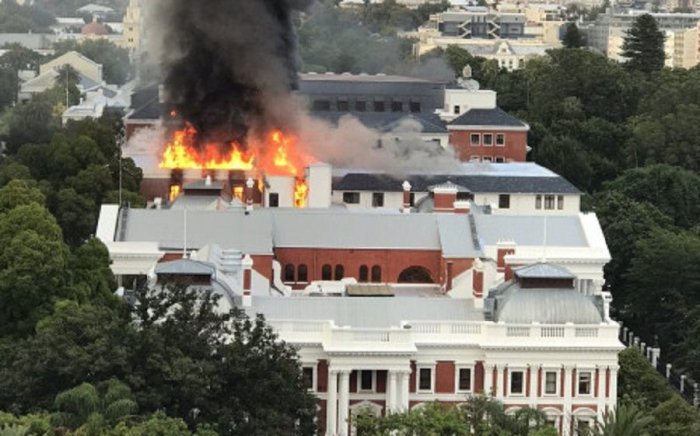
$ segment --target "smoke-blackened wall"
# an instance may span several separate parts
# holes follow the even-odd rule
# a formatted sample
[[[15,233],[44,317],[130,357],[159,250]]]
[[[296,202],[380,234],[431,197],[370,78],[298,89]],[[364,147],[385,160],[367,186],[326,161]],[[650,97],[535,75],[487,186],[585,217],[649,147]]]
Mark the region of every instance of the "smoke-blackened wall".
[[[151,46],[159,57],[165,88],[169,99],[174,105],[180,117],[193,124],[206,140],[223,141],[237,140],[243,142],[251,129],[264,129],[269,126],[282,127],[285,123],[277,110],[270,110],[271,103],[277,100],[286,101],[297,80],[296,39],[291,21],[293,13],[307,7],[314,0],[153,0],[150,18],[153,26]]]

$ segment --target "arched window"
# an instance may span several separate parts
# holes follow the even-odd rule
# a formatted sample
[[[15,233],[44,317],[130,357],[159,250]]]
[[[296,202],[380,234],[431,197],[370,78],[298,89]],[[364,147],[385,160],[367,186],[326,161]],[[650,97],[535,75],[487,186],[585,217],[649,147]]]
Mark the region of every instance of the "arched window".
[[[382,281],[382,277],[381,268],[379,265],[375,265],[372,267],[371,274],[371,281],[374,282],[380,282]]]
[[[298,265],[297,274],[297,281],[300,282],[308,282],[308,270],[307,265],[303,264]]]
[[[286,264],[284,270],[284,282],[294,282],[295,280],[295,268],[293,264]]]
[[[411,266],[411,267],[404,269],[400,274],[398,278],[398,283],[435,283],[433,279],[429,270],[422,266]]]
[[[334,280],[338,281],[344,278],[344,269],[343,265],[336,265],[335,268]]]
[[[324,264],[322,268],[321,276],[322,280],[331,280],[332,278],[332,269],[331,265],[328,264]]]
[[[369,278],[369,270],[367,265],[361,265],[359,269],[359,282],[367,282]]]

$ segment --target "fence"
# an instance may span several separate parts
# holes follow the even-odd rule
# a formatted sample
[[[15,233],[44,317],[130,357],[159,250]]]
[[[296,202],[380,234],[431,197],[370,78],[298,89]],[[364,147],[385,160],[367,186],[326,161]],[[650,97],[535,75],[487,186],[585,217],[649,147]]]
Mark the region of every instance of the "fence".
[[[645,343],[628,328],[623,326],[620,330],[620,339],[625,345],[639,349],[649,362],[681,395],[687,401],[696,407],[700,406],[700,385],[696,382],[686,375],[674,369],[672,364],[664,361],[661,358],[660,348],[650,346]]]

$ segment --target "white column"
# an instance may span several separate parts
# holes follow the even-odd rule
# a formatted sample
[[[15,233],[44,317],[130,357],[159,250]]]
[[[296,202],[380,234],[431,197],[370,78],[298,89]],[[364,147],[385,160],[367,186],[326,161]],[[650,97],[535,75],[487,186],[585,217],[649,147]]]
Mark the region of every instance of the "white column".
[[[495,385],[496,391],[495,398],[502,400],[504,397],[504,389],[505,385],[503,379],[504,381],[504,371],[505,367],[502,365],[497,366],[497,376]]]
[[[337,371],[330,369],[329,374],[326,410],[326,436],[335,436],[337,432]]]
[[[349,423],[348,424],[349,410],[349,376],[350,372],[346,370],[339,372],[340,379],[339,384],[338,418],[338,436],[347,436]]]
[[[529,391],[530,395],[529,402],[531,407],[535,408],[538,401],[538,387],[540,382],[539,379],[539,373],[540,365],[532,364],[529,366],[530,376],[530,382]]]
[[[410,377],[410,371],[399,371],[398,394],[398,408],[399,412],[407,412],[409,409],[409,401],[410,389],[409,385]]]
[[[562,419],[563,423],[562,427],[562,435],[567,436],[571,434],[570,429],[571,431],[572,413],[573,413],[572,406],[572,374],[573,366],[565,366],[564,376],[562,380],[564,388],[564,401]]]
[[[389,370],[388,373],[387,398],[387,412],[391,413],[395,413],[397,410],[398,397],[397,386],[397,379],[398,373],[394,370]]]
[[[605,414],[605,403],[606,405],[605,390],[606,367],[602,366],[598,366],[597,369],[598,378],[597,381],[597,391],[598,395],[596,399],[598,409],[597,413],[597,417],[598,421],[602,422]]]
[[[493,385],[492,383],[493,379],[493,373],[494,365],[484,364],[484,396],[491,396],[493,392],[492,393]]]
[[[615,408],[617,401],[617,390],[618,366],[610,367],[610,388],[609,386],[610,398],[608,399],[611,410]]]

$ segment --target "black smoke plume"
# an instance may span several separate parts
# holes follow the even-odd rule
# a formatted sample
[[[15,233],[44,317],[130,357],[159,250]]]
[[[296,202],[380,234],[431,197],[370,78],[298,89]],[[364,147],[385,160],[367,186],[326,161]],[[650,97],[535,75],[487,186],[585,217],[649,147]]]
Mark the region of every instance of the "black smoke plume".
[[[293,30],[292,19],[295,13],[308,7],[313,0],[155,0],[152,18],[155,22],[154,32],[167,95],[180,117],[195,126],[204,139],[220,142],[234,140],[243,142],[251,130],[282,126],[284,122],[275,110],[270,110],[277,100],[286,99],[297,84],[297,62],[296,37]]]

